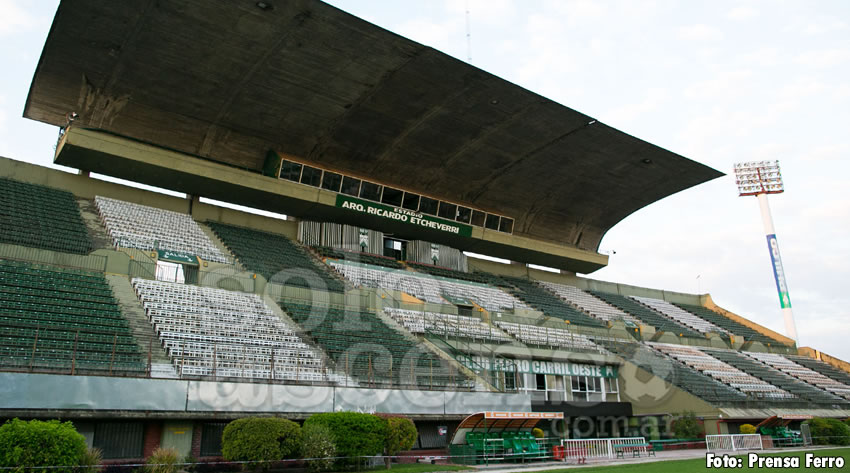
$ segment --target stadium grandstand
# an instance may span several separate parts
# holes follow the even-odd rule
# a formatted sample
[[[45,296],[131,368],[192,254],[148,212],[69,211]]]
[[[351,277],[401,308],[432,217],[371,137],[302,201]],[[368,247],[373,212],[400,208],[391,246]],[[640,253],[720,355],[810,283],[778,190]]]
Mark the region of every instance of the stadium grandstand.
[[[60,3],[34,76],[23,115],[61,129],[53,161],[77,173],[0,159],[0,418],[68,418],[108,460],[142,460],[161,444],[201,459],[221,456],[221,431],[228,421],[251,415],[275,415],[299,421],[314,413],[348,410],[406,415],[420,431],[414,449],[446,455],[454,432],[467,416],[480,412],[563,413],[563,420],[545,422],[549,434],[570,438],[647,436],[653,440],[671,438],[670,413],[695,411],[709,434],[738,433],[740,425],[785,417],[793,428],[810,416],[850,417],[850,366],[719,307],[708,294],[687,294],[595,280],[587,276],[609,263],[597,250],[603,234],[626,216],[665,197],[721,176],[717,171],[612,128],[595,119],[316,0],[278,3],[271,9],[254,2],[124,2],[77,0]],[[185,194],[185,199],[93,178],[98,173]],[[213,205],[201,197],[286,215],[285,220]],[[511,261],[507,265],[468,252]]]

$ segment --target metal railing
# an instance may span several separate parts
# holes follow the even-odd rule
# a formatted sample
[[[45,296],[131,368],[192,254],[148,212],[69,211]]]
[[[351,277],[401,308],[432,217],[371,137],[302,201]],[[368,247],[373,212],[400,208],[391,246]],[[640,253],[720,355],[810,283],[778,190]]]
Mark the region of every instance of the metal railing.
[[[707,451],[721,451],[726,450],[730,451],[751,450],[763,450],[763,444],[761,435],[757,434],[724,434],[720,435],[706,435],[705,439]]]
[[[622,448],[627,447],[631,449],[636,449],[646,454],[651,447],[649,447],[644,437],[628,437],[626,438],[590,439],[564,439],[560,442],[563,449],[564,460],[571,459],[585,460],[590,459],[614,459],[618,448]]]

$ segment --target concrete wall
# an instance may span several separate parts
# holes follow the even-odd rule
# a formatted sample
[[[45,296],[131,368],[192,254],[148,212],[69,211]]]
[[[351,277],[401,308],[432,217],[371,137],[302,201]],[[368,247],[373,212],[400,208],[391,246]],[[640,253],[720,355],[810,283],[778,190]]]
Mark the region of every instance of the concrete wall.
[[[187,416],[212,413],[226,417],[234,414],[255,412],[305,414],[345,410],[384,413],[404,413],[410,415],[460,415],[487,410],[531,412],[531,403],[529,395],[471,392],[398,390],[296,385],[261,384],[202,381],[15,373],[0,373],[0,409],[18,411],[51,411],[54,416],[63,411],[135,411],[143,414],[149,411],[157,411],[160,417],[183,418]]]

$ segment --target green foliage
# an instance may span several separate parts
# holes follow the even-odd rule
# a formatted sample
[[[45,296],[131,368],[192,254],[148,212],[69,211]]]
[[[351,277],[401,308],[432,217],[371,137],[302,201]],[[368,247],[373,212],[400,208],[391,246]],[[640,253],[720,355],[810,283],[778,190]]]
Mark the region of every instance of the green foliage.
[[[296,423],[286,419],[274,418],[244,418],[233,421],[225,427],[222,437],[222,454],[225,459],[233,461],[246,461],[259,462],[256,466],[266,470],[270,467],[270,462],[298,457],[302,443],[302,434],[300,426]]]
[[[102,450],[98,448],[88,448],[79,460],[78,465],[77,473],[98,473],[103,469],[102,464]]]
[[[175,473],[178,468],[177,464],[180,463],[180,456],[178,451],[173,448],[164,448],[160,447],[153,451],[153,452],[146,462],[147,464],[144,469],[146,473]]]
[[[704,427],[693,411],[686,411],[677,415],[677,418],[672,425],[672,429],[676,438],[683,439],[692,439],[704,436]]]
[[[336,455],[336,448],[333,442],[333,436],[329,428],[325,425],[318,423],[306,425],[302,428],[302,457],[312,459],[307,461],[308,469],[312,472],[321,472],[330,470],[336,461],[332,458]]]
[[[338,456],[347,457],[347,460],[338,462],[338,464],[347,465],[362,463],[363,459],[358,457],[379,455],[383,450],[385,445],[386,431],[386,421],[374,415],[362,413],[348,412],[333,412],[313,415],[305,421],[304,426],[320,424],[326,426],[330,430]]]
[[[850,426],[849,426],[837,419],[823,418],[815,418],[807,421],[809,425],[813,443],[819,445],[850,445]]]
[[[742,424],[739,429],[741,434],[755,434],[756,432],[756,427],[751,424]]]
[[[534,437],[538,439],[541,439],[545,437],[545,434],[543,430],[537,427],[533,428],[531,432]]]
[[[85,454],[87,449],[84,437],[78,433],[70,422],[61,422],[57,420],[43,421],[34,420],[27,422],[16,418],[6,422],[0,428],[0,467],[12,467],[14,472],[24,472],[28,467],[45,466],[58,466],[67,468],[58,468],[50,469],[51,473],[69,473],[78,465]]]
[[[410,419],[403,417],[391,417],[387,419],[387,428],[385,444],[386,453],[389,455],[395,455],[402,451],[410,450],[415,443],[418,433],[414,424]]]

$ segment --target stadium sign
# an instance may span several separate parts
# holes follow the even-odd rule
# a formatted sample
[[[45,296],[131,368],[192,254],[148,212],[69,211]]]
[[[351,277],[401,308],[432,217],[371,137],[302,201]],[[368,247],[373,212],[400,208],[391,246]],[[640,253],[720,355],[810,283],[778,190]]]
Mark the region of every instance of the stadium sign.
[[[413,225],[468,237],[472,236],[472,227],[468,225],[441,218],[431,216],[405,209],[386,205],[338,194],[336,201],[336,207],[343,208],[366,214]]]
[[[790,296],[787,286],[778,246],[778,242],[775,234],[770,234],[766,236],[770,254],[776,284],[781,306],[782,309],[791,308]]]
[[[196,257],[190,254],[176,251],[168,250],[157,250],[158,259],[164,261],[186,264],[198,265],[198,261]]]
[[[513,360],[501,358],[494,359],[478,356],[474,356],[467,367],[473,370],[481,368],[492,371],[515,372],[537,374],[574,376],[583,376],[603,378],[618,378],[618,371],[616,366],[604,366],[565,362],[534,360]]]

